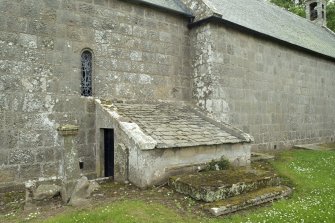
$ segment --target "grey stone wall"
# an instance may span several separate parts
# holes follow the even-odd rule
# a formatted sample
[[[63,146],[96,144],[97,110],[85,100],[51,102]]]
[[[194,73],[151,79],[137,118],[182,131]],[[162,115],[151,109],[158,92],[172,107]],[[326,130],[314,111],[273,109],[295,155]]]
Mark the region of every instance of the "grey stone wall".
[[[325,142],[334,140],[335,128],[335,115],[334,111],[335,101],[335,63],[306,53],[297,51],[278,44],[227,28],[219,24],[208,24],[192,31],[192,45],[197,46],[192,50],[193,60],[194,88],[193,93],[197,104],[205,110],[213,114],[219,119],[235,126],[254,136],[255,140],[254,149],[270,149],[287,147],[296,144],[318,142]],[[206,45],[205,39],[210,40]]]
[[[186,18],[117,0],[0,0],[0,151],[0,187],[24,182],[29,179],[58,177],[63,169],[60,165],[62,142],[56,130],[59,125],[66,124],[79,125],[78,144],[79,158],[84,161],[84,174],[95,176],[96,165],[95,158],[95,105],[93,99],[80,97],[80,82],[81,74],[80,55],[83,49],[90,49],[94,54],[93,77],[93,96],[103,98],[150,100],[166,99],[171,100],[190,100],[190,77],[189,40]]]

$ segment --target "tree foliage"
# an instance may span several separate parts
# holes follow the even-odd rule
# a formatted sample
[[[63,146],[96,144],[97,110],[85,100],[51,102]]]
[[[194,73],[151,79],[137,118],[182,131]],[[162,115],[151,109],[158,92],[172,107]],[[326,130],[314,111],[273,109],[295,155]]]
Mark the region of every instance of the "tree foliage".
[[[327,10],[326,14],[327,20],[327,27],[333,31],[335,32],[335,2],[334,2],[327,4]]]
[[[305,1],[306,0],[301,0],[297,1],[293,0],[269,0],[273,3],[288,10],[289,11],[302,17],[306,17],[305,6],[306,8]],[[333,1],[328,0],[327,3],[326,15],[327,19],[327,27],[335,32],[335,2]]]

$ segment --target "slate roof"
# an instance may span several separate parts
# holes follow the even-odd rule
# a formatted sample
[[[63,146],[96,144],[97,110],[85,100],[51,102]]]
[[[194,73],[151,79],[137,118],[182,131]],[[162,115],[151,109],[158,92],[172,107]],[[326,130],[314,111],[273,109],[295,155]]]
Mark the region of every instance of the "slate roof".
[[[220,16],[222,19],[272,37],[297,46],[325,55],[329,57],[335,58],[335,34],[326,28],[315,24],[304,18],[300,17],[265,0],[203,0],[216,16]],[[177,12],[191,16],[190,12],[181,2],[181,0],[131,0],[134,2],[140,2],[152,5],[157,7],[164,8]]]
[[[186,147],[206,145],[214,145],[230,143],[249,142],[252,140],[240,136],[237,134],[227,133],[232,131],[228,131],[228,129],[214,122],[209,121],[194,110],[188,106],[170,103],[137,104],[135,103],[114,103],[113,106],[114,110],[121,116],[129,119],[140,127],[144,133],[152,137],[157,143],[156,148],[167,148]]]
[[[304,18],[300,17],[264,0],[204,0],[215,14],[221,15],[223,19],[250,29],[270,36],[298,46],[335,58],[335,35],[325,28],[315,24]]]
[[[191,17],[192,15],[191,11],[183,4],[178,0],[129,0],[136,3],[138,3],[150,5],[161,8],[171,11]]]

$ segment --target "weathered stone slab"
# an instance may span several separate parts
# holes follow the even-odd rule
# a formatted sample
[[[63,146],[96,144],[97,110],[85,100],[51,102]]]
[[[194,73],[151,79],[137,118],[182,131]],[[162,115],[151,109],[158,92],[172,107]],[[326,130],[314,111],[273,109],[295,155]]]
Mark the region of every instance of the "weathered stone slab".
[[[148,134],[156,142],[155,147],[149,147],[150,149],[157,148],[172,148],[189,147],[203,145],[218,145],[228,143],[240,143],[253,141],[250,139],[241,135],[241,132],[231,126],[225,125],[214,120],[197,111],[190,106],[166,102],[154,103],[121,103],[115,103],[106,105],[102,104],[106,109],[115,112],[122,117],[129,119],[132,123],[124,123],[121,125],[124,130],[128,130],[129,134],[133,132],[136,133],[135,136],[140,135],[135,139],[146,139]],[[139,128],[136,132],[135,122]],[[105,102],[103,99],[101,103]],[[144,150],[147,150],[144,146]]]
[[[251,192],[234,197],[221,201],[209,204],[205,208],[209,210],[213,215],[218,216],[228,214],[234,212],[254,206],[273,201],[288,196],[292,193],[292,189],[288,187],[284,186],[277,186],[275,187],[270,187]]]
[[[202,200],[208,202],[217,201],[266,187],[271,186],[276,186],[280,184],[280,178],[275,174],[267,171],[255,170],[250,170],[243,168],[238,168],[238,169],[215,171],[201,172],[196,174],[175,176],[169,179],[169,185],[173,187],[178,192],[188,195],[197,200]]]
[[[253,152],[252,154],[251,152],[251,160],[252,162],[256,161],[265,160],[270,160],[274,159],[274,156],[267,154],[261,153],[257,153]]]
[[[335,143],[334,146],[330,146],[330,143],[329,145],[321,144],[304,144],[302,145],[296,145],[293,147],[299,149],[316,150],[321,151],[334,150],[335,148]]]

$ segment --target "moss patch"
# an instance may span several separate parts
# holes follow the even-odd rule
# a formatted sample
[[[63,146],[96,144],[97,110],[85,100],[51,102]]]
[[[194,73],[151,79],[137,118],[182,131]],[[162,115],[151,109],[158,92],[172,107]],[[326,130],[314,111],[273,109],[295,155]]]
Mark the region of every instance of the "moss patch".
[[[196,188],[207,187],[211,187],[215,188],[219,187],[228,186],[240,182],[249,182],[262,179],[268,177],[277,177],[276,173],[273,171],[273,167],[267,162],[254,162],[251,167],[231,168],[226,170],[216,171],[210,171],[202,172],[194,174],[188,174],[175,176],[171,177],[170,181],[182,181],[183,183],[191,185]]]
[[[235,196],[244,193],[269,186],[276,186],[280,184],[280,179],[267,162],[260,162],[252,165],[253,168],[249,167],[239,168],[232,168],[228,170],[202,172],[194,174],[182,175],[171,177],[168,184],[173,187],[178,192],[188,195],[197,200],[202,200],[207,202],[211,202]]]
[[[6,192],[8,193],[4,193],[0,194],[0,203],[1,201],[0,208],[0,214],[4,213],[15,212],[19,210],[23,209],[25,196],[25,192]]]

